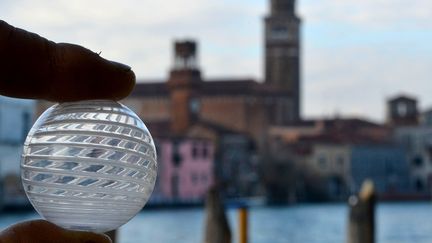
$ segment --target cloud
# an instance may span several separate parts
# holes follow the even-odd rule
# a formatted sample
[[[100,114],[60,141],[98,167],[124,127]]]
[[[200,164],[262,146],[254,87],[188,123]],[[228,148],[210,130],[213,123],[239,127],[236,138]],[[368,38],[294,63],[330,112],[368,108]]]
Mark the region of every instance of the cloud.
[[[257,11],[263,11],[259,3],[252,4],[244,0],[235,2],[226,0],[221,1],[207,0],[157,1],[146,0],[142,1],[135,0],[117,1],[87,1],[83,0],[69,1],[62,0],[56,1],[42,0],[37,2],[28,0],[16,1],[7,1],[0,3],[0,14],[7,21],[15,25],[38,33],[57,42],[71,42],[83,45],[97,52],[101,51],[104,57],[127,63],[133,67],[139,77],[164,77],[171,64],[172,40],[180,38],[194,38],[200,41],[202,65],[208,75],[216,75],[255,76],[259,75],[260,58],[261,26],[260,18],[257,18]],[[245,68],[243,61],[245,56],[256,60],[244,62],[255,66],[252,68]]]
[[[407,93],[418,97],[424,109],[432,104],[432,99],[428,93],[432,92],[431,79],[429,73],[432,66],[432,49],[429,43],[432,41],[432,2],[425,0],[410,1],[398,0],[347,0],[327,1],[305,0],[300,2],[300,11],[305,18],[304,67],[305,113],[310,116],[332,115],[336,113],[350,115],[369,116],[382,121],[385,117],[385,100],[391,96],[401,93]]]
[[[382,121],[385,117],[386,106],[385,102],[388,98],[401,93],[413,95],[422,98],[423,109],[432,105],[432,98],[429,94],[432,90],[431,81],[429,73],[432,66],[432,60],[428,55],[418,56],[396,48],[387,50],[379,46],[370,46],[358,48],[345,48],[337,50],[319,49],[310,50],[315,54],[307,54],[309,68],[306,74],[304,86],[305,90],[306,109],[308,116],[318,116],[322,115],[331,116],[337,113],[346,115],[369,116]]]
[[[337,0],[329,1],[307,0],[300,1],[300,4],[302,13],[308,17],[307,19],[309,22],[320,23],[326,22],[351,24],[360,27],[385,29],[390,28],[411,28],[415,27],[420,28],[432,28],[432,2],[428,0],[417,0],[413,1],[399,0]]]

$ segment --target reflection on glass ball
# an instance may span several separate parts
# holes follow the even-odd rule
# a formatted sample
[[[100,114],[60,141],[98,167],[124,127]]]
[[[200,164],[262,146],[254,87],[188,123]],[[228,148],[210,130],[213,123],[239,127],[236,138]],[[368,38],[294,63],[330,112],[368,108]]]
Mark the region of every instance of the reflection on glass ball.
[[[157,170],[156,152],[153,140],[148,130],[142,121],[128,108],[114,101],[83,101],[57,104],[43,113],[31,129],[25,141],[21,164],[21,173],[23,185],[29,200],[42,217],[54,223],[68,229],[103,232],[115,229],[127,222],[140,211],[148,200],[154,187]]]

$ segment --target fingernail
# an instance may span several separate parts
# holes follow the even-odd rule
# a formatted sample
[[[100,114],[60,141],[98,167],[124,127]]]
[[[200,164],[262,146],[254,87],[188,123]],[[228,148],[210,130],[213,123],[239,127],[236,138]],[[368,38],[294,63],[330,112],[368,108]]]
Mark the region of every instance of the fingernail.
[[[126,72],[130,71],[131,69],[131,67],[127,65],[117,62],[113,61],[109,61],[118,68]]]

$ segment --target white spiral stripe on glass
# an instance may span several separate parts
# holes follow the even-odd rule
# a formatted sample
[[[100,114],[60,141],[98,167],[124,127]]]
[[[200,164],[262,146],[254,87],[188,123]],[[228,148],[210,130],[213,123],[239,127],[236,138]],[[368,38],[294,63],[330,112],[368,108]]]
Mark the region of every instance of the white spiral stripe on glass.
[[[40,214],[49,220],[66,228],[96,231],[105,231],[113,229],[126,222],[142,208],[150,196],[156,179],[157,164],[155,147],[151,136],[146,127],[136,115],[124,106],[115,102],[107,101],[85,101],[55,105],[42,115],[31,130],[25,143],[21,166],[23,185],[30,200]]]

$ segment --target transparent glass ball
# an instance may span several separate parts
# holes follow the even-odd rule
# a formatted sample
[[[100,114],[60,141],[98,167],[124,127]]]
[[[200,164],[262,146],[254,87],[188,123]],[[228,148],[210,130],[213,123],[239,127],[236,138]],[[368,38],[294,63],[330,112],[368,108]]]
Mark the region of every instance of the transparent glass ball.
[[[36,122],[30,131],[25,141],[21,164],[21,174],[23,186],[30,201],[39,214],[47,220],[65,228],[85,231],[104,232],[115,229],[124,224],[137,214],[143,207],[148,200],[154,188],[157,171],[156,151],[153,140],[147,128],[137,115],[119,102],[98,100],[56,104],[44,112]]]

